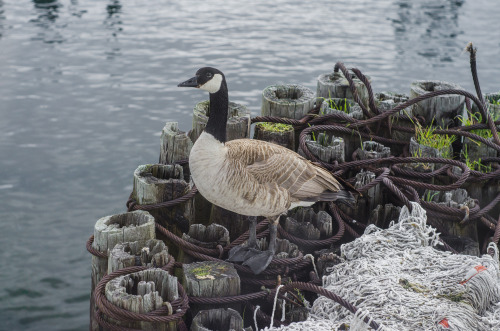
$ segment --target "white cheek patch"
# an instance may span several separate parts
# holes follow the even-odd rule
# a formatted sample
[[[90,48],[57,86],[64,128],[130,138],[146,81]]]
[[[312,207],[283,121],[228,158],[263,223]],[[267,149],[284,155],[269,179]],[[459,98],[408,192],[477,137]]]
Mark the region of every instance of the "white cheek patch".
[[[207,82],[204,84],[199,86],[199,88],[207,91],[210,93],[215,93],[219,91],[222,81],[222,75],[220,74],[215,74],[212,79]]]

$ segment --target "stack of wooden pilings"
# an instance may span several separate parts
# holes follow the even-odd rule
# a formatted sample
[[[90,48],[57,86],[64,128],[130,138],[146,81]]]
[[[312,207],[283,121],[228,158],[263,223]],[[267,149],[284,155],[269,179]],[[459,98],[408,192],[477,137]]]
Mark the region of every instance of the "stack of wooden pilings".
[[[369,78],[356,69],[349,70],[341,63],[337,63],[332,73],[319,75],[316,94],[306,87],[294,84],[272,85],[263,90],[261,116],[252,119],[245,106],[230,102],[227,124],[227,139],[250,138],[250,124],[256,124],[253,138],[279,144],[295,151],[329,170],[346,186],[358,191],[354,205],[341,205],[320,202],[311,207],[292,210],[280,219],[277,253],[268,269],[256,276],[247,267],[226,262],[228,251],[248,239],[248,218],[211,204],[199,194],[190,179],[188,158],[191,148],[207,123],[209,107],[208,100],[196,104],[193,113],[193,127],[187,134],[179,130],[177,122],[167,122],[162,132],[159,163],[139,165],[133,175],[134,189],[127,204],[128,212],[99,219],[87,246],[92,255],[91,326],[93,330],[119,328],[174,330],[190,326],[192,330],[214,330],[218,328],[247,329],[254,324],[253,314],[243,314],[246,308],[255,313],[259,328],[269,325],[273,309],[288,311],[283,318],[286,324],[307,318],[306,301],[316,297],[300,291],[279,296],[275,307],[268,291],[282,284],[297,280],[318,283],[320,277],[332,271],[340,261],[340,245],[361,236],[369,223],[384,228],[397,219],[402,205],[411,206],[411,201],[419,202],[427,211],[428,222],[441,231],[444,247],[464,254],[479,255],[491,241],[498,243],[500,228],[498,221],[500,210],[500,141],[491,114],[495,116],[498,98],[487,94],[484,103],[455,84],[436,81],[418,81],[411,84],[409,96],[391,92],[373,93]],[[257,227],[259,249],[267,249],[267,221],[261,219]],[[467,110],[466,97],[476,105]]]

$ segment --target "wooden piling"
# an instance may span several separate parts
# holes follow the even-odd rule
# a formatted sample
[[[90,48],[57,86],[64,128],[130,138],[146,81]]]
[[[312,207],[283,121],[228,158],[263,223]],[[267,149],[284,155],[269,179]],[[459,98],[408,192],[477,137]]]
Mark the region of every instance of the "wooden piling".
[[[185,132],[179,130],[177,122],[167,122],[164,127],[161,134],[161,144],[159,160],[159,164],[173,164],[178,161],[184,160],[188,160],[190,151],[193,145],[191,139],[187,136]],[[189,164],[183,165],[184,179],[189,183]]]
[[[348,214],[354,215],[355,219],[359,220],[363,222],[369,218],[372,210],[374,210],[376,206],[383,203],[384,198],[380,183],[368,189],[366,192],[363,192],[363,196],[358,197],[355,210]],[[356,180],[354,185],[356,189],[360,188],[367,185],[376,179],[375,173],[368,171],[362,171],[355,175]],[[344,209],[344,206],[340,207]]]
[[[156,310],[169,303],[179,298],[178,289],[177,277],[171,275],[161,269],[153,268],[130,274],[117,277],[106,284],[105,293],[107,299],[116,306],[135,313],[147,313]],[[161,331],[173,331],[177,330],[177,322],[162,323],[156,322],[118,321],[108,318],[109,322],[118,326],[135,329]]]
[[[346,115],[355,119],[362,120],[364,115],[361,108],[354,100],[345,98],[340,98],[330,97],[332,98],[327,98],[322,101],[319,113],[319,115],[338,114],[342,114]]]
[[[169,261],[168,248],[163,241],[155,239],[151,239],[146,241],[145,245],[140,245],[138,241],[130,242],[126,242],[118,244],[110,251],[110,255],[108,259],[108,274],[127,267],[138,266],[146,266],[157,267],[159,268],[165,266]]]
[[[319,211],[316,213],[313,208],[298,208],[288,214],[288,216],[282,221],[284,230],[289,233],[298,238],[308,240],[315,240],[326,239],[332,236],[333,226],[332,217],[324,211]],[[301,250],[307,253],[311,253],[313,248],[298,245]]]
[[[339,164],[345,162],[346,158],[346,142],[343,138],[334,136],[325,132],[321,132],[314,135],[314,139],[311,135],[306,135],[305,139],[305,143],[311,153],[320,160],[326,163],[334,163],[336,160]],[[306,155],[299,146],[298,152],[301,156],[306,157]],[[350,148],[351,146],[352,141],[348,140]],[[355,149],[349,148],[352,149],[351,155],[354,150]]]
[[[253,331],[252,327],[243,328],[243,320],[239,313],[233,309],[229,308],[218,308],[220,309],[201,310],[194,318],[191,325],[190,331],[208,331],[223,330],[246,331]]]
[[[218,224],[213,223],[208,226],[205,226],[201,224],[194,224],[190,226],[189,232],[182,235],[182,238],[186,241],[201,247],[209,249],[216,249],[219,244],[223,248],[228,245],[229,245],[230,241],[229,231],[224,227]],[[178,261],[182,261],[184,263],[191,263],[195,261],[189,254],[185,254],[182,249],[179,253]]]
[[[301,85],[291,84],[286,84],[282,85],[272,85],[265,88],[262,93],[262,97],[261,116],[273,116],[297,119],[303,118],[314,106],[316,99],[313,92],[308,88]]]
[[[432,124],[444,128],[446,128],[460,125],[460,121],[458,116],[464,116],[464,110],[465,96],[453,94],[446,94],[426,99],[419,102],[413,106],[413,115],[417,116],[421,116],[426,119],[428,125]],[[438,91],[448,89],[457,89],[462,90],[464,89],[456,84],[434,80],[424,81],[414,81],[410,88],[410,99],[412,99],[432,91]]]
[[[289,258],[294,258],[300,255],[300,251],[297,245],[291,242],[286,239],[282,239],[276,238],[276,246],[275,257],[280,259]],[[266,237],[257,239],[257,248],[263,251],[268,250],[269,244]]]
[[[219,224],[225,228],[229,231],[229,235],[231,240],[235,240],[245,232],[248,230],[249,224],[249,216],[241,215],[214,205],[213,204],[212,210],[210,216],[210,224]]]
[[[134,187],[132,197],[139,205],[152,205],[176,199],[181,197],[188,193],[191,189],[190,185],[184,180],[183,169],[180,165],[157,165],[142,165],[137,168],[134,173]],[[194,221],[194,203],[192,199],[185,202],[166,208],[160,208],[149,211],[158,223],[176,235],[181,236],[183,232],[187,232],[190,226]],[[177,254],[177,246],[170,244],[169,246],[173,254]]]
[[[373,224],[380,228],[384,229],[388,228],[391,221],[398,221],[401,209],[401,207],[395,206],[389,203],[390,204],[378,205],[371,211],[370,216],[368,222],[369,224]]]
[[[228,109],[228,119],[226,125],[226,141],[243,138],[250,138],[250,111],[245,106],[233,102],[229,102]],[[205,128],[209,117],[209,100],[200,102],[195,106],[193,113],[193,124],[192,129],[189,133],[189,136],[194,144],[200,135]]]
[[[391,110],[402,103],[406,102],[409,98],[407,95],[390,92],[375,93],[375,101],[378,108],[381,112],[385,112]],[[380,135],[400,141],[409,141],[414,135],[414,133],[395,130],[390,130],[382,127],[382,130],[377,133]],[[396,118],[398,119],[391,119],[391,125],[408,128],[414,128],[415,124],[411,119]],[[402,109],[397,115],[406,115],[412,118],[413,116],[413,107]],[[403,146],[395,144],[391,148],[393,151],[393,155],[398,155],[403,153]],[[379,122],[370,127],[375,133],[379,124]]]
[[[458,222],[454,222],[429,215],[430,224],[435,223],[438,228],[444,230],[447,235],[462,237],[467,237],[473,240],[477,244],[473,245],[467,245],[468,249],[460,253],[468,255],[479,256],[480,251],[479,251],[477,227],[476,222],[467,222],[463,225]],[[458,189],[451,191],[431,191],[429,190],[424,193],[424,200],[438,203],[438,204],[457,209],[465,207],[472,209],[475,205],[475,201],[469,197],[468,192],[464,189]]]
[[[379,143],[372,141],[365,141],[362,143],[362,147],[356,150],[357,155],[360,160],[375,159],[388,158],[391,154],[391,149]]]
[[[498,93],[488,93],[484,95],[483,94],[483,98],[486,103],[487,108],[492,117],[494,121],[496,121],[500,120],[500,92],[496,92]],[[476,104],[472,102],[472,113],[474,114],[478,112],[480,112]],[[498,125],[497,128],[500,129],[500,125]]]
[[[183,281],[187,295],[195,297],[222,297],[239,295],[241,291],[240,279],[232,263],[225,262],[206,261],[202,262],[197,262],[183,265],[184,276]],[[196,304],[190,304],[191,312],[194,317],[200,310],[205,310],[215,308],[231,308],[239,312],[241,310],[240,305],[230,304],[212,305]]]
[[[94,227],[94,240],[92,247],[98,251],[106,254],[118,244],[125,242],[137,241],[139,245],[145,245],[148,240],[155,238],[155,221],[152,215],[145,211],[136,211],[103,217],[97,221]],[[98,330],[99,328],[94,318],[94,301],[93,292],[98,283],[106,273],[108,269],[108,258],[92,256],[91,275],[91,295],[90,304],[91,330]]]
[[[341,71],[330,73],[320,75],[317,80],[317,94],[316,92],[318,98],[344,98],[354,100],[354,98],[350,89],[349,84],[347,80]],[[352,73],[350,73],[355,85],[357,93],[360,98],[365,106],[368,106],[368,91],[365,85]],[[369,81],[371,82],[370,76],[366,76]]]
[[[267,141],[287,148],[295,151],[295,136],[293,126],[279,123],[267,123],[257,123],[255,127],[253,139]]]

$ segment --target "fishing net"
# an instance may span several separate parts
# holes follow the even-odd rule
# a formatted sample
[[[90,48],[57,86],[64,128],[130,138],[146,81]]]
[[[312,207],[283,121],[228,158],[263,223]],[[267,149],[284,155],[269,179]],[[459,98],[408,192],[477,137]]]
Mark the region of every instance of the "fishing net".
[[[355,316],[338,304],[324,297],[320,297],[313,303],[308,320],[287,326],[272,328],[272,330],[366,330],[370,329],[362,320],[366,317],[372,318],[381,325],[380,330],[500,330],[500,286],[498,255],[498,249],[492,243],[489,248],[493,248],[495,256],[485,255],[478,257],[453,254],[435,249],[440,244],[439,235],[435,229],[426,224],[426,212],[415,202],[411,212],[403,206],[398,223],[392,222],[389,228],[383,230],[372,225],[368,226],[363,236],[341,247],[343,262],[331,268],[329,275],[323,278],[323,287],[339,295],[359,308]],[[275,311],[278,319],[281,312]]]

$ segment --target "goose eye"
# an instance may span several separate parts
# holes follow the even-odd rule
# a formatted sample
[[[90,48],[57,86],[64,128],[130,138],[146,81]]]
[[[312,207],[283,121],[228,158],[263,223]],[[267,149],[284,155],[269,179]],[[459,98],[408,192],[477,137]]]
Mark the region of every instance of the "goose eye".
[[[212,73],[208,72],[207,71],[206,76],[208,78],[210,78],[214,75]]]

